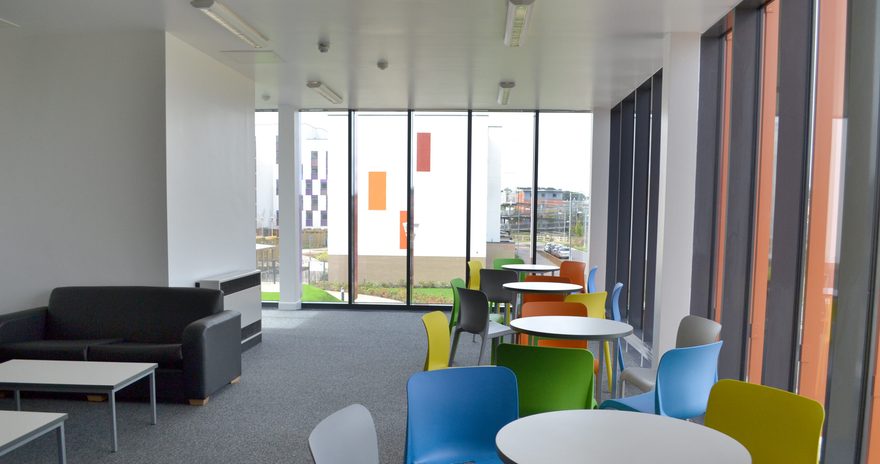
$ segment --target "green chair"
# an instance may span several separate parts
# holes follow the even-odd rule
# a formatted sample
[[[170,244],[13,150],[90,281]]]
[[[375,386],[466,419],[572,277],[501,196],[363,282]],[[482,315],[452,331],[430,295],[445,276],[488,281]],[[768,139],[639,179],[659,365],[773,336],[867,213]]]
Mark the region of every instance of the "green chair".
[[[710,394],[704,422],[706,426],[719,431],[737,440],[750,452],[753,464],[790,463],[795,464],[818,463],[820,440],[824,418],[824,411],[822,405],[811,399],[778,389],[734,380],[721,380],[713,386]]]
[[[497,270],[502,270],[504,265],[513,264],[524,264],[523,260],[519,258],[497,258],[493,260],[493,268]],[[522,282],[525,276],[525,273],[519,273],[519,280]]]
[[[585,349],[545,347],[508,344],[501,344],[497,349],[496,364],[510,369],[516,374],[519,393],[520,417],[546,412],[577,409],[596,409],[596,403],[594,394],[593,357],[591,352]]]
[[[462,288],[466,288],[466,284],[464,280],[460,278],[455,278],[450,281],[453,295],[453,303],[449,323],[449,329],[451,334],[453,327],[458,324],[460,311],[460,297],[457,289]]]

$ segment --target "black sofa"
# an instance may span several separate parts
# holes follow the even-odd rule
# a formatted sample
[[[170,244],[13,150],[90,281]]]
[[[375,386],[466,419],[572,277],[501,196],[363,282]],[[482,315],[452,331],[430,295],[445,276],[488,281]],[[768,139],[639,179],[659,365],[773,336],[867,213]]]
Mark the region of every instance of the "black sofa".
[[[229,383],[236,383],[241,376],[240,313],[233,311],[224,311],[222,293],[218,290],[194,288],[140,287],[60,287],[52,291],[48,306],[8,314],[0,316],[0,361],[23,359],[134,362],[157,362],[157,396],[164,400],[187,400],[192,404],[204,404],[210,395]],[[123,396],[147,396],[148,384],[145,380],[120,391]]]

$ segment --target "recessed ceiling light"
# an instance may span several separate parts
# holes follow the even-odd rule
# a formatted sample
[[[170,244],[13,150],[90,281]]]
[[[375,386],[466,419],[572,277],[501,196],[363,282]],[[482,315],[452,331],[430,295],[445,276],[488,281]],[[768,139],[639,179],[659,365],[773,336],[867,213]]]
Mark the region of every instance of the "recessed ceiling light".
[[[511,89],[515,87],[515,82],[511,81],[500,81],[499,84],[499,89],[497,99],[497,103],[503,105],[507,105],[509,100],[510,94]]]
[[[509,47],[518,47],[524,44],[525,39],[532,11],[534,0],[508,0],[508,7],[505,32],[504,40],[504,44]]]
[[[253,48],[258,49],[266,48],[268,45],[268,39],[238,15],[226,6],[215,0],[191,0],[191,5],[201,11],[210,18]]]
[[[340,104],[343,100],[341,96],[321,81],[307,81],[307,87],[314,90],[317,93],[329,101],[334,104]]]

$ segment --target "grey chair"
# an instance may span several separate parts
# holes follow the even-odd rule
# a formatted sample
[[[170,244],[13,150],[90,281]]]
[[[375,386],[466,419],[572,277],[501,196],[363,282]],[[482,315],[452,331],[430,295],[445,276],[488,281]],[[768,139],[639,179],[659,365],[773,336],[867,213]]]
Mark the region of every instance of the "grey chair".
[[[313,430],[308,438],[310,451],[315,464],[379,464],[379,458],[377,438],[374,421],[368,409],[361,404],[353,404],[332,414],[321,421]]]
[[[452,342],[449,359],[449,365],[452,366],[461,333],[465,332],[481,336],[480,354],[477,362],[478,366],[484,357],[487,341],[492,340],[492,354],[497,345],[499,338],[514,333],[509,327],[489,320],[489,302],[486,295],[479,291],[459,288],[460,308],[460,315],[459,324],[452,329]]]
[[[688,315],[681,320],[677,333],[676,348],[681,348],[704,345],[719,341],[722,325],[712,320],[692,315]],[[620,374],[621,387],[620,392],[624,391],[623,387],[629,383],[644,393],[650,391],[655,387],[656,369],[639,367],[627,367]]]
[[[510,320],[510,311],[515,303],[516,295],[515,293],[504,288],[503,285],[507,283],[519,282],[518,272],[505,270],[481,269],[480,274],[480,289],[486,296],[489,302],[492,303],[497,312],[501,313],[501,305],[505,305],[506,314],[503,320],[504,324],[509,324]]]

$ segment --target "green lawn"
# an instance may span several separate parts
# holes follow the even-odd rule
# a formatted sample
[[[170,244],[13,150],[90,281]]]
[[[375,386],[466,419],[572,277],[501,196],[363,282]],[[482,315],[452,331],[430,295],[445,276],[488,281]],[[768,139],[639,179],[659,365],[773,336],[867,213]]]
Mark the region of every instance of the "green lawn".
[[[419,304],[452,304],[452,292],[451,288],[413,288],[413,302]],[[321,289],[310,285],[303,285],[303,302],[340,302],[340,300]],[[363,288],[361,293],[393,299],[400,301],[405,299],[406,291],[405,287],[393,287],[377,288]],[[262,292],[262,300],[274,302],[279,301],[280,296],[279,292]]]
[[[303,285],[303,302],[340,302],[341,300],[331,295],[325,291],[310,285]],[[262,292],[262,301],[279,301],[280,297],[280,292]]]

